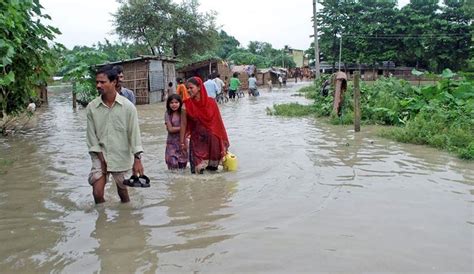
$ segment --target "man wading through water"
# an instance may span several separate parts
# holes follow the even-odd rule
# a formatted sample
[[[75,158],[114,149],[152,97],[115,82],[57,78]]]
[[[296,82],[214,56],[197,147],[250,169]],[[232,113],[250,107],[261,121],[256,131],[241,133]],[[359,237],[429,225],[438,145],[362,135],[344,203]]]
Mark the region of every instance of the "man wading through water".
[[[104,193],[105,185],[110,174],[117,185],[118,195],[123,203],[129,202],[129,197],[127,187],[123,184],[124,180],[130,178],[131,174],[139,175],[143,175],[144,171],[141,161],[141,156],[143,151],[140,134],[137,111],[134,105],[126,98],[117,93],[116,88],[118,77],[117,70],[108,65],[99,69],[96,74],[96,85],[97,89],[101,95],[88,104],[87,109],[87,142],[88,148],[92,161],[92,167],[89,176],[89,183],[93,189],[93,196],[96,204],[105,202],[104,197]]]

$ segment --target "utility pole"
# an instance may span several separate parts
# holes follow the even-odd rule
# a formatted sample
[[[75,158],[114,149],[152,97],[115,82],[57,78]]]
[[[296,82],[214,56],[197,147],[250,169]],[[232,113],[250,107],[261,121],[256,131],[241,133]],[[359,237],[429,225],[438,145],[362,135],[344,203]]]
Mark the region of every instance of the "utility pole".
[[[342,47],[342,33],[340,39],[339,55],[339,71],[341,71],[341,63]]]
[[[316,79],[319,79],[320,77],[320,72],[319,53],[319,47],[318,36],[317,21],[317,17],[316,0],[313,0],[313,17],[314,37],[314,41],[315,59]]]

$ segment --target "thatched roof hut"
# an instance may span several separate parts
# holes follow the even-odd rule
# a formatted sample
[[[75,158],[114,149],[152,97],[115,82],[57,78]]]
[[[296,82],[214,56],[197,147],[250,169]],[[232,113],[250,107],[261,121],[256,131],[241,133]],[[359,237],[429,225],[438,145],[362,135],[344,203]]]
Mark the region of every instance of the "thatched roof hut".
[[[173,83],[174,89],[176,76],[175,65],[178,61],[177,59],[163,56],[141,56],[136,58],[97,65],[99,67],[106,65],[119,65],[123,66],[124,79],[123,86],[133,91],[136,97],[137,105],[142,104],[149,104],[161,101],[161,95],[163,90],[164,92],[169,82]]]

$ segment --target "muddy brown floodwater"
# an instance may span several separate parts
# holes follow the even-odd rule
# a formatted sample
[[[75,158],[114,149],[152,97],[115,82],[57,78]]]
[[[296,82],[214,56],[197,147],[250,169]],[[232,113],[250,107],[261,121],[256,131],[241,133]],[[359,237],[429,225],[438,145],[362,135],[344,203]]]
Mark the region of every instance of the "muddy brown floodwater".
[[[402,144],[375,137],[375,128],[363,127],[361,134],[354,134],[350,127],[332,126],[312,118],[285,118],[266,115],[265,108],[274,104],[293,101],[308,103],[304,98],[292,96],[300,84],[268,93],[263,89],[259,98],[245,98],[220,106],[231,144],[230,150],[239,157],[239,171],[199,175],[169,173],[166,169],[164,155],[166,134],[163,122],[164,104],[138,106],[143,141],[146,154],[144,161],[146,172],[152,179],[151,189],[131,189],[131,204],[120,204],[114,186],[108,184],[106,204],[95,207],[87,180],[90,164],[85,142],[85,109],[71,110],[70,92],[50,91],[50,106],[39,110],[28,128],[15,136],[0,139],[1,159],[13,161],[5,174],[0,175],[0,273],[54,272],[73,273],[146,273],[169,272],[238,273],[253,272],[286,273],[323,271],[364,272],[378,271],[407,272],[473,272],[474,220],[473,214],[474,188],[474,164],[428,147]]]

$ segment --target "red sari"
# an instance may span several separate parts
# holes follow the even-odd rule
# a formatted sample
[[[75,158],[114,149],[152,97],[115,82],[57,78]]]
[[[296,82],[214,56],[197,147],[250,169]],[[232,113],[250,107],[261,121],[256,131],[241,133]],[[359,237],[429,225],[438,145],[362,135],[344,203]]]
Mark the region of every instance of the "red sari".
[[[217,169],[218,164],[226,154],[229,146],[229,142],[225,128],[216,102],[213,98],[209,98],[203,82],[199,77],[195,77],[198,83],[200,90],[200,101],[190,98],[184,101],[187,117],[187,121],[186,136],[190,137],[190,156],[191,164],[198,170],[208,167],[212,169]]]

